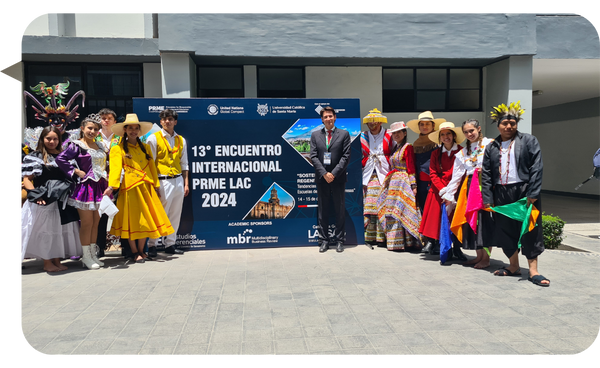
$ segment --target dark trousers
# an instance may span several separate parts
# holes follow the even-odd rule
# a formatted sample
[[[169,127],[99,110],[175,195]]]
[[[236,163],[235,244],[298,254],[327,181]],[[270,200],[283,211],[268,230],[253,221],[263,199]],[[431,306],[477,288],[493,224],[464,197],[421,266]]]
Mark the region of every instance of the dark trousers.
[[[317,183],[318,205],[318,220],[319,242],[344,242],[346,237],[345,226],[345,181],[334,181],[328,184],[325,179],[321,178]],[[331,212],[332,208],[336,216],[335,229],[331,237],[329,233],[329,219]]]
[[[518,243],[522,223],[500,214],[495,214],[495,227],[493,244],[502,247],[504,254],[509,258],[519,250]],[[542,207],[541,198],[538,196],[534,205],[540,212],[537,222],[537,226],[531,231],[526,233],[521,240],[521,253],[528,259],[534,259],[540,255],[545,249],[543,243],[542,216],[541,217]],[[506,185],[496,185],[494,188],[494,205],[497,206],[513,203],[524,197],[527,189],[527,183],[517,183]]]

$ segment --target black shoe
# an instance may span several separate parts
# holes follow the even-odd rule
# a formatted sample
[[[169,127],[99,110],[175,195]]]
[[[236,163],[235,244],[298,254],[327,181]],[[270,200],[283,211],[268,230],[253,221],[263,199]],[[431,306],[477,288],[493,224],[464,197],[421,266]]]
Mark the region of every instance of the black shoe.
[[[430,255],[439,255],[440,253],[440,248],[438,244],[434,245],[430,251]]]
[[[329,248],[329,246],[327,242],[322,242],[320,246],[319,252],[322,253],[328,250]]]
[[[343,252],[344,248],[343,249],[343,244],[342,242],[338,242],[337,245],[336,251],[339,253]]]
[[[145,259],[143,258],[141,258],[138,260],[135,259],[139,256],[141,257],[141,254],[137,253],[134,253],[133,255],[133,259],[135,263],[145,263]]]
[[[421,249],[421,253],[430,253],[433,247],[433,245],[431,241],[427,241],[427,242],[423,248]]]
[[[157,257],[157,250],[155,246],[151,246],[153,247],[148,247],[148,256],[153,258]]]
[[[460,247],[453,247],[453,253],[456,258],[461,261],[463,261],[463,262],[468,260],[467,258],[462,251]]]
[[[165,248],[164,252],[168,254],[176,254],[180,255],[184,253],[184,252],[180,250],[173,247],[174,246],[170,246],[166,248]]]

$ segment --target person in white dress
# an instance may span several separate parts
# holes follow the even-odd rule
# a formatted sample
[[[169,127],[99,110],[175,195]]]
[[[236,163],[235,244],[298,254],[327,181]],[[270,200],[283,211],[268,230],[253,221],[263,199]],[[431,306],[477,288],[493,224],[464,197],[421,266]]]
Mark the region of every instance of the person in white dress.
[[[46,191],[46,195],[39,195],[24,203],[21,211],[22,227],[22,258],[41,258],[43,262],[43,269],[47,272],[55,272],[67,270],[67,266],[61,264],[61,259],[82,255],[82,250],[79,235],[79,225],[76,211],[68,206],[63,209],[63,203],[55,199],[51,203]],[[36,150],[25,156],[22,165],[23,188],[29,193],[38,192],[51,181],[64,181],[68,178],[58,167],[55,161],[56,156],[61,152],[61,132],[57,127],[48,126],[41,131]],[[76,214],[68,217],[69,211]]]

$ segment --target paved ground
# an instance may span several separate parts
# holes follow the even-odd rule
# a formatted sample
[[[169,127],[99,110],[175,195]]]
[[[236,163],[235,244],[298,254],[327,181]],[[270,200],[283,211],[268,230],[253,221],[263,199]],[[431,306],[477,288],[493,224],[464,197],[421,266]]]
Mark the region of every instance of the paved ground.
[[[507,262],[500,250],[494,250],[490,269],[478,270],[455,263],[441,266],[437,257],[406,253],[389,252],[383,248],[370,249],[364,245],[348,247],[341,255],[332,250],[320,255],[316,247],[188,252],[181,256],[170,256],[160,253],[157,261],[140,264],[126,264],[118,254],[106,258],[107,267],[97,271],[82,270],[77,262],[66,263],[71,268],[65,273],[52,275],[42,272],[40,261],[25,261],[22,273],[22,329],[26,342],[20,347],[34,354],[102,354],[334,354],[469,355],[494,354],[527,356],[531,354],[568,355],[580,365],[600,355],[599,342],[583,354],[572,356],[589,348],[598,335],[600,323],[600,209],[598,201],[546,195],[544,211],[562,217],[567,223],[565,244],[588,252],[548,250],[540,258],[539,271],[553,282],[549,288],[541,288],[529,282],[526,260],[522,256],[522,277],[495,277],[492,272]],[[486,357],[487,365],[500,362]],[[561,357],[546,360],[551,364]]]

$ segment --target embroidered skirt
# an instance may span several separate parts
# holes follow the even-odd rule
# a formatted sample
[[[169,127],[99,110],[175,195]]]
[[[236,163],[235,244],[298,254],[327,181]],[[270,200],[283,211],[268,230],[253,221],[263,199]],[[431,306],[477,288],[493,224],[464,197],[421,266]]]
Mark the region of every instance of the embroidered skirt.
[[[405,170],[396,170],[387,175],[384,181],[380,195],[378,199],[378,215],[382,228],[385,229],[387,241],[388,250],[403,249],[405,245],[418,245],[419,233],[419,228],[421,219],[421,215],[416,205],[415,199],[408,175]],[[403,240],[398,236],[399,226],[403,227],[402,236]],[[397,221],[398,225],[394,226]]]
[[[381,186],[376,172],[374,171],[364,192],[364,210],[365,242],[385,242],[385,233],[379,222],[378,217],[377,201],[381,190]]]

